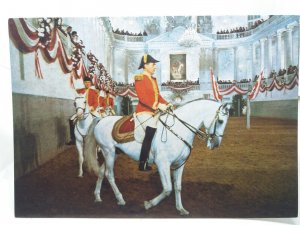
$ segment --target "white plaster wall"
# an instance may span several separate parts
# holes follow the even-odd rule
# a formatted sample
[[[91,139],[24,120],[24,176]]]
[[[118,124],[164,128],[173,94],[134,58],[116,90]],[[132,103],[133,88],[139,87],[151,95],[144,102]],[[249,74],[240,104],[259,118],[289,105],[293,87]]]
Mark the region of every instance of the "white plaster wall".
[[[61,69],[58,60],[53,63],[47,63],[44,59],[41,53],[39,51],[39,60],[43,77],[43,79],[37,78],[35,75],[35,66],[34,62],[35,57],[35,53],[31,53],[25,54],[19,52],[19,51],[10,40],[10,56],[12,64],[11,66],[12,92],[16,93],[25,94],[44,96],[60,98],[67,99],[74,99],[74,89],[71,88],[70,83],[70,74],[64,74]],[[20,57],[19,53],[23,55],[24,67],[24,80],[21,79]]]

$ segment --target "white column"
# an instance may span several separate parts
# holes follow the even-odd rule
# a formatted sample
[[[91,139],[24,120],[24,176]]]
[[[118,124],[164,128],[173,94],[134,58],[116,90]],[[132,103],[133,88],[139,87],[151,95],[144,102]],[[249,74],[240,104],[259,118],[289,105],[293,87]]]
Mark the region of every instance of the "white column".
[[[215,47],[213,50],[213,63],[214,61],[213,68],[214,74],[217,74],[217,76],[219,72],[218,69],[218,48]]]
[[[192,16],[191,19],[191,23],[197,25],[197,16]]]
[[[265,46],[264,44],[267,39],[266,38],[262,38],[261,40],[260,38],[260,50],[261,54],[259,55],[261,55],[260,60],[260,71],[264,69],[265,67]]]
[[[292,36],[293,28],[295,25],[293,24],[289,24],[287,27],[288,40],[287,59],[287,66],[292,65],[294,60],[293,59],[293,40]]]
[[[237,78],[238,74],[237,73],[238,69],[238,65],[236,64],[238,64],[237,59],[237,47],[235,47],[233,48],[234,58],[234,80],[237,81],[238,81],[238,76]]]
[[[257,75],[257,71],[255,65],[256,67],[256,43],[255,41],[252,45],[252,74],[253,72],[252,76],[255,77],[253,76]]]
[[[268,73],[269,71],[268,76],[269,74],[273,69],[272,60],[273,55],[272,54],[272,40],[273,36],[269,36],[268,39]]]
[[[252,53],[253,55],[253,49],[252,49],[253,47],[251,43],[248,47],[248,51],[247,64],[247,77],[252,79],[253,77],[254,72],[253,71],[253,58]]]
[[[125,82],[127,85],[128,81],[128,53],[126,49],[124,51],[124,70]]]
[[[277,61],[276,72],[278,72],[284,65],[283,66],[284,62],[283,56],[284,58],[284,52],[282,50],[282,34],[284,30],[282,29],[279,30],[277,30]]]
[[[110,73],[112,78],[115,77],[114,70],[114,47],[112,43],[110,46],[110,62],[111,60],[110,65]]]

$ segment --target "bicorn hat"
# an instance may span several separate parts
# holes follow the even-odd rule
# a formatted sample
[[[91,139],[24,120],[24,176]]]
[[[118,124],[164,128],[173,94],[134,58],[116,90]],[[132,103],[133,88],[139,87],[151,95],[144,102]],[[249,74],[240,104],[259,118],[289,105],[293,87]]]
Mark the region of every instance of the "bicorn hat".
[[[92,82],[92,79],[90,77],[86,76],[87,77],[84,77],[83,81],[86,82],[84,81],[88,81]]]
[[[159,61],[155,59],[150,55],[146,54],[145,53],[143,57],[142,57],[140,65],[138,69],[140,69],[144,68],[144,65],[150,63],[155,63],[159,62]]]

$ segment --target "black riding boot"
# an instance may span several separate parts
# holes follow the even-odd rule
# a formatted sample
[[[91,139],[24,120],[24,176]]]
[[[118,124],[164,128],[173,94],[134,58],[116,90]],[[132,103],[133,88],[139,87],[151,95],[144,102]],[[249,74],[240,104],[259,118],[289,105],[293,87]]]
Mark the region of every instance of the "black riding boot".
[[[71,140],[66,144],[69,145],[74,145],[75,143],[75,135],[74,130],[75,126],[74,125],[74,121],[70,119],[69,121],[70,135]]]
[[[152,169],[148,164],[147,162],[151,146],[152,140],[156,131],[156,128],[154,128],[147,126],[146,128],[145,137],[142,144],[141,152],[140,157],[139,170],[142,171],[148,171]]]

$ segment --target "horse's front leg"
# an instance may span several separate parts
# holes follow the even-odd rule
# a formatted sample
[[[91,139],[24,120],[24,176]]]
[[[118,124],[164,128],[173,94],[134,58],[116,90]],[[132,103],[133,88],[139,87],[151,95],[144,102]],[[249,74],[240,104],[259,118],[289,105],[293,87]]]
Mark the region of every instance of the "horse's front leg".
[[[105,174],[112,188],[116,198],[118,202],[117,204],[120,205],[125,205],[126,203],[124,200],[122,195],[117,186],[115,182],[114,173],[113,168],[114,170],[114,163],[116,158],[115,154],[116,153],[111,151],[106,151],[107,153],[108,154],[104,154],[105,162],[105,168],[106,166]]]
[[[78,154],[78,160],[79,168],[78,177],[81,177],[79,178],[83,177],[83,163],[84,159],[83,154],[83,142],[79,140],[76,137],[76,146]]]
[[[182,204],[181,195],[181,191],[182,175],[184,167],[184,165],[179,168],[173,171],[172,171],[174,186],[175,193],[176,209],[179,211],[180,215],[187,215],[190,213],[186,210],[185,210]]]
[[[170,172],[170,165],[164,164],[164,162],[159,162],[161,163],[157,163],[158,170],[160,175],[161,183],[162,181],[163,190],[158,196],[149,201],[145,201],[144,204],[146,210],[150,209],[151,207],[155,206],[160,203],[163,199],[170,195],[172,190],[172,186]]]

